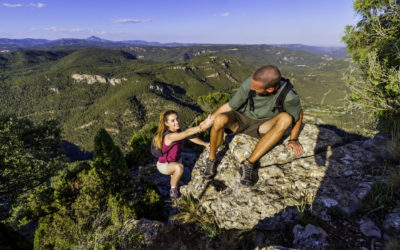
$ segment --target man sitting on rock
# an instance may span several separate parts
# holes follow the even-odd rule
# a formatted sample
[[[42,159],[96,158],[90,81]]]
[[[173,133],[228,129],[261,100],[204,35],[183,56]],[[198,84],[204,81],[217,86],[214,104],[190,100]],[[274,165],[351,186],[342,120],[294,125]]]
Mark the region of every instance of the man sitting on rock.
[[[285,85],[291,86],[288,80],[281,78],[281,74],[277,67],[271,65],[267,65],[260,68],[250,77],[242,83],[241,87],[228,103],[223,104],[219,109],[212,114],[211,119],[215,119],[211,130],[210,143],[210,152],[204,176],[207,180],[213,178],[216,174],[217,163],[216,156],[216,152],[222,141],[224,132],[232,134],[243,133],[260,139],[251,155],[240,164],[241,184],[249,186],[254,185],[254,163],[258,160],[281,139],[286,129],[293,124],[290,136],[288,147],[295,152],[297,157],[303,153],[302,145],[298,141],[298,137],[302,121],[303,112],[301,108],[300,99],[294,89],[288,88],[286,96],[280,94],[286,88]],[[282,107],[277,107],[277,98],[281,95],[285,99],[281,101]]]

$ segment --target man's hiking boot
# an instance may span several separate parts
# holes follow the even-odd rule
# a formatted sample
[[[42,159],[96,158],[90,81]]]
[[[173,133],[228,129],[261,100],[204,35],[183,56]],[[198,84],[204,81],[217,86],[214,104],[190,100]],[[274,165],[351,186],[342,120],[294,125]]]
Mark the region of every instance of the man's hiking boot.
[[[254,163],[251,163],[245,160],[240,163],[240,165],[239,172],[241,176],[240,183],[243,185],[249,186],[253,186],[254,184]]]
[[[171,199],[175,199],[179,197],[179,192],[178,187],[173,187],[175,188],[171,188],[170,191],[170,197]]]
[[[206,160],[206,169],[204,173],[204,178],[208,180],[213,178],[216,174],[216,159],[212,160],[208,158]]]

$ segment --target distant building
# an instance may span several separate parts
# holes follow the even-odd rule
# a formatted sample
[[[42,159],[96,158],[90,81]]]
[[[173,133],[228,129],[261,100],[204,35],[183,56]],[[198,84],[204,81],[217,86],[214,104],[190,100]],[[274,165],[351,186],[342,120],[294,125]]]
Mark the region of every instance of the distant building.
[[[6,53],[10,52],[10,50],[0,50],[0,53]]]

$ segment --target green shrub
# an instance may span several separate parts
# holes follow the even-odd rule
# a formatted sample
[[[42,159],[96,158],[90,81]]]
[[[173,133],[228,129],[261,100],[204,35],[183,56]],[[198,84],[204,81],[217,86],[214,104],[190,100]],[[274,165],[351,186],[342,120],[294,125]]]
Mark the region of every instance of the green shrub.
[[[142,128],[138,131],[134,133],[131,139],[130,144],[130,150],[127,154],[126,159],[127,157],[127,162],[129,166],[136,166],[140,164],[144,164],[148,162],[152,159],[150,148],[151,142],[156,132],[158,124],[156,123],[149,123]]]
[[[63,169],[66,165],[67,160],[61,148],[61,137],[57,122],[50,120],[35,124],[31,121],[27,119],[21,119],[14,116],[10,116],[0,115],[0,193],[2,197],[8,199],[10,208],[8,213],[4,213],[0,219],[12,226],[19,226],[27,223],[53,211],[49,204],[51,203],[51,191],[48,190],[46,183],[48,179],[57,174],[59,170]]]
[[[127,241],[133,244],[129,247],[140,246],[140,234],[134,229],[126,231],[124,222],[133,219],[137,218],[133,199],[136,189],[135,185],[129,180],[128,172],[125,161],[121,152],[114,144],[112,139],[105,130],[100,130],[95,140],[94,162],[73,163],[58,176],[51,179],[51,188],[53,192],[53,200],[51,204],[54,212],[41,217],[39,221],[39,227],[35,234],[34,249],[46,249],[51,248],[60,249],[95,248],[99,249],[120,248],[122,243]]]
[[[205,112],[213,112],[217,109],[223,104],[227,102],[231,99],[231,95],[227,93],[215,92],[205,96],[200,96],[197,98],[197,102]]]
[[[150,182],[140,179],[140,185],[137,187],[136,192],[135,202],[134,206],[137,213],[137,218],[143,218],[157,220],[163,220],[163,206],[164,202],[160,193],[156,185]]]
[[[387,213],[396,206],[396,196],[394,191],[393,186],[381,181],[375,181],[372,185],[370,190],[364,198],[362,202],[361,212],[369,216],[376,221],[382,221]]]
[[[397,28],[400,24],[400,6],[398,2],[394,0],[355,0],[353,4],[355,10],[360,18],[357,24],[353,26],[346,26],[345,35],[343,39],[355,63],[346,77],[346,81],[351,91],[351,100],[355,107],[364,107],[366,111],[384,119],[392,117],[400,117],[400,72],[398,66],[400,62],[399,56],[400,52],[400,30]]]

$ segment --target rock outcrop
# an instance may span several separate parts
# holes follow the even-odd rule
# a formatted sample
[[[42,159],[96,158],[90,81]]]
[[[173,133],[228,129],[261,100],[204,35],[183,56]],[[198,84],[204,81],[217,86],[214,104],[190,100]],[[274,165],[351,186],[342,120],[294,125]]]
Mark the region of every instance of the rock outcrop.
[[[175,94],[185,94],[186,92],[183,88],[170,84],[159,82],[155,82],[149,85],[149,90],[150,90],[154,92],[159,92],[166,95]]]
[[[294,242],[293,243],[296,248],[305,250],[308,249],[317,250],[328,249],[328,245],[326,241],[326,239],[328,235],[327,234],[323,229],[310,224],[309,224],[305,227],[302,226],[298,224],[293,229],[294,238]]]
[[[206,167],[205,163],[209,153],[207,150],[203,152],[193,168],[191,180],[187,185],[181,187],[181,194],[190,195],[199,200],[200,204],[213,214],[219,227],[227,229],[247,229],[254,228],[272,230],[279,229],[295,221],[306,204],[312,204],[312,213],[325,220],[329,220],[328,208],[334,207],[348,214],[354,213],[369,190],[374,180],[373,176],[368,174],[371,167],[377,167],[378,157],[371,148],[371,141],[366,138],[354,137],[335,129],[306,124],[302,129],[299,139],[304,149],[304,153],[299,159],[287,148],[288,134],[283,138],[281,142],[260,159],[255,186],[247,187],[240,184],[239,165],[242,160],[248,157],[259,140],[240,133],[232,138],[226,137],[226,145],[218,154],[219,163],[216,176],[210,181],[203,179],[203,172]]]
[[[108,83],[114,86],[117,84],[121,84],[123,80],[124,81],[127,81],[127,78],[107,78],[99,75],[79,74],[72,74],[71,76],[76,82],[80,82],[84,81],[88,83],[87,84],[101,83],[105,84]]]

